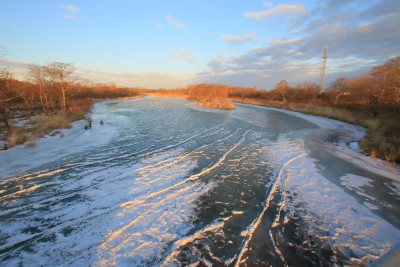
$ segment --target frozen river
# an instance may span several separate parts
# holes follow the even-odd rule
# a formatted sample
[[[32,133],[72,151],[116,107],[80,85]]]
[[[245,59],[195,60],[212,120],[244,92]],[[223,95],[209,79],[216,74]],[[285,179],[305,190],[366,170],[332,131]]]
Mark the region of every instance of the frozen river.
[[[94,124],[92,129],[85,131],[82,122],[75,123],[74,128],[64,131],[64,137],[47,137],[39,141],[34,149],[19,147],[0,152],[0,266],[187,266],[304,266],[369,265],[400,243],[400,172],[398,168],[382,161],[368,158],[357,151],[356,141],[365,133],[362,128],[332,120],[284,111],[239,104],[234,111],[205,110],[195,107],[193,103],[182,99],[146,97],[140,99],[107,101],[95,104],[91,114]]]

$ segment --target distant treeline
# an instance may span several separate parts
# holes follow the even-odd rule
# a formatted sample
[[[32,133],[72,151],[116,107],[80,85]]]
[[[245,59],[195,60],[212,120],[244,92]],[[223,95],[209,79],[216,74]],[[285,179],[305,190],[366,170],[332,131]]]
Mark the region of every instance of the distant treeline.
[[[307,81],[291,86],[284,80],[280,81],[275,87],[268,90],[261,90],[254,87],[246,88],[226,85],[212,84],[203,84],[191,85],[186,88],[163,90],[159,90],[157,94],[166,95],[184,95],[202,101],[209,101],[233,98],[264,99],[273,102],[289,103],[291,102],[320,104],[347,107],[359,107],[361,108],[370,107],[371,111],[376,115],[380,107],[393,107],[397,108],[400,104],[400,57],[395,57],[383,64],[372,68],[371,72],[365,75],[353,78],[342,77],[332,82],[330,86],[322,91],[318,84],[312,81]]]

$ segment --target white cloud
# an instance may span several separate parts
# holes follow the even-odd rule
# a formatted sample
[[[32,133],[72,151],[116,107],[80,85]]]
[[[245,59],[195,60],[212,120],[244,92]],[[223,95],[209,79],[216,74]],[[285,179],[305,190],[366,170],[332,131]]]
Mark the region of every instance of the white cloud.
[[[171,15],[167,15],[165,18],[167,22],[174,26],[178,29],[185,29],[186,27],[186,25],[175,20]]]
[[[192,62],[193,62],[196,60],[196,56],[191,52],[186,50],[180,49],[175,51],[170,54],[171,57],[179,61]]]
[[[268,40],[268,43],[272,45],[281,45],[292,44],[298,42],[299,42],[303,39],[299,38],[290,38],[286,39],[278,38],[272,38]]]
[[[240,36],[221,36],[221,40],[225,41],[233,45],[243,44],[243,43],[251,41],[255,41],[259,39],[259,37],[254,34],[246,34],[248,35]]]
[[[80,9],[78,7],[70,5],[60,4],[59,3],[58,7],[66,11],[67,13],[63,16],[67,19],[71,20],[75,19],[80,11]]]
[[[159,23],[155,22],[157,23],[154,23],[154,27],[158,29],[163,29],[163,25]]]
[[[193,79],[192,75],[182,75],[170,73],[158,72],[136,73],[117,73],[98,71],[87,70],[78,68],[76,72],[77,75],[91,80],[97,83],[106,83],[113,82],[120,86],[139,87],[144,87],[152,89],[167,88],[175,88],[188,85],[193,83]]]
[[[59,7],[67,10],[74,13],[78,13],[80,11],[78,7],[70,5],[68,5],[60,4]]]
[[[260,20],[279,15],[297,14],[301,14],[305,13],[307,7],[303,4],[281,4],[277,6],[264,11],[254,12],[247,12],[243,15],[246,17]]]

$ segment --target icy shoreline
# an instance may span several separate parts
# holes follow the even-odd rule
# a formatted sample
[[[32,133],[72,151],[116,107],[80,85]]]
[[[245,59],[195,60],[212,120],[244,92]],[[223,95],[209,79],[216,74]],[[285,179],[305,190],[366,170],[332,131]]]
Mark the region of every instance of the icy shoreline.
[[[340,121],[320,116],[311,115],[293,111],[276,108],[255,105],[247,104],[235,104],[239,106],[248,106],[264,110],[271,110],[279,112],[300,118],[314,124],[323,129],[341,129],[342,131],[349,132],[349,139],[345,142],[339,143],[339,145],[331,149],[332,153],[345,160],[353,162],[356,165],[361,165],[370,171],[389,178],[397,182],[400,182],[400,166],[385,161],[377,158],[371,158],[364,154],[358,146],[357,142],[363,138],[366,133],[366,129],[363,127]]]
[[[29,148],[24,144],[16,146],[4,151],[0,151],[0,179],[10,176],[23,174],[27,170],[36,168],[46,163],[62,158],[79,151],[83,151],[91,147],[104,145],[111,141],[112,138],[118,134],[117,130],[112,124],[112,118],[109,118],[103,114],[97,112],[101,109],[101,105],[105,105],[111,101],[102,101],[104,102],[95,103],[91,113],[93,124],[91,129],[85,130],[86,121],[77,121],[73,123],[71,128],[59,130],[62,134],[55,136],[47,135],[37,140],[34,147]],[[100,125],[99,120],[104,120],[105,125]]]

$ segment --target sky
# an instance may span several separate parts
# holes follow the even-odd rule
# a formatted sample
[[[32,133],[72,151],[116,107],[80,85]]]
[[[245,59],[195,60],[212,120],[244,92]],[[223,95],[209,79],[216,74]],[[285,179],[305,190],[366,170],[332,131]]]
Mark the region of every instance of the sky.
[[[44,65],[54,61],[74,64],[77,69],[74,75],[99,83],[113,83],[124,86],[155,88],[176,88],[198,83],[215,83],[264,89],[271,89],[281,80],[286,80],[293,86],[298,83],[312,81],[318,83],[321,69],[324,45],[328,46],[326,77],[327,84],[340,77],[352,77],[367,73],[372,66],[381,64],[392,57],[400,55],[400,0],[317,0],[295,1],[224,0],[25,0],[0,0],[0,44],[5,50],[1,65],[9,68],[18,79],[27,78],[26,67],[30,64]]]

